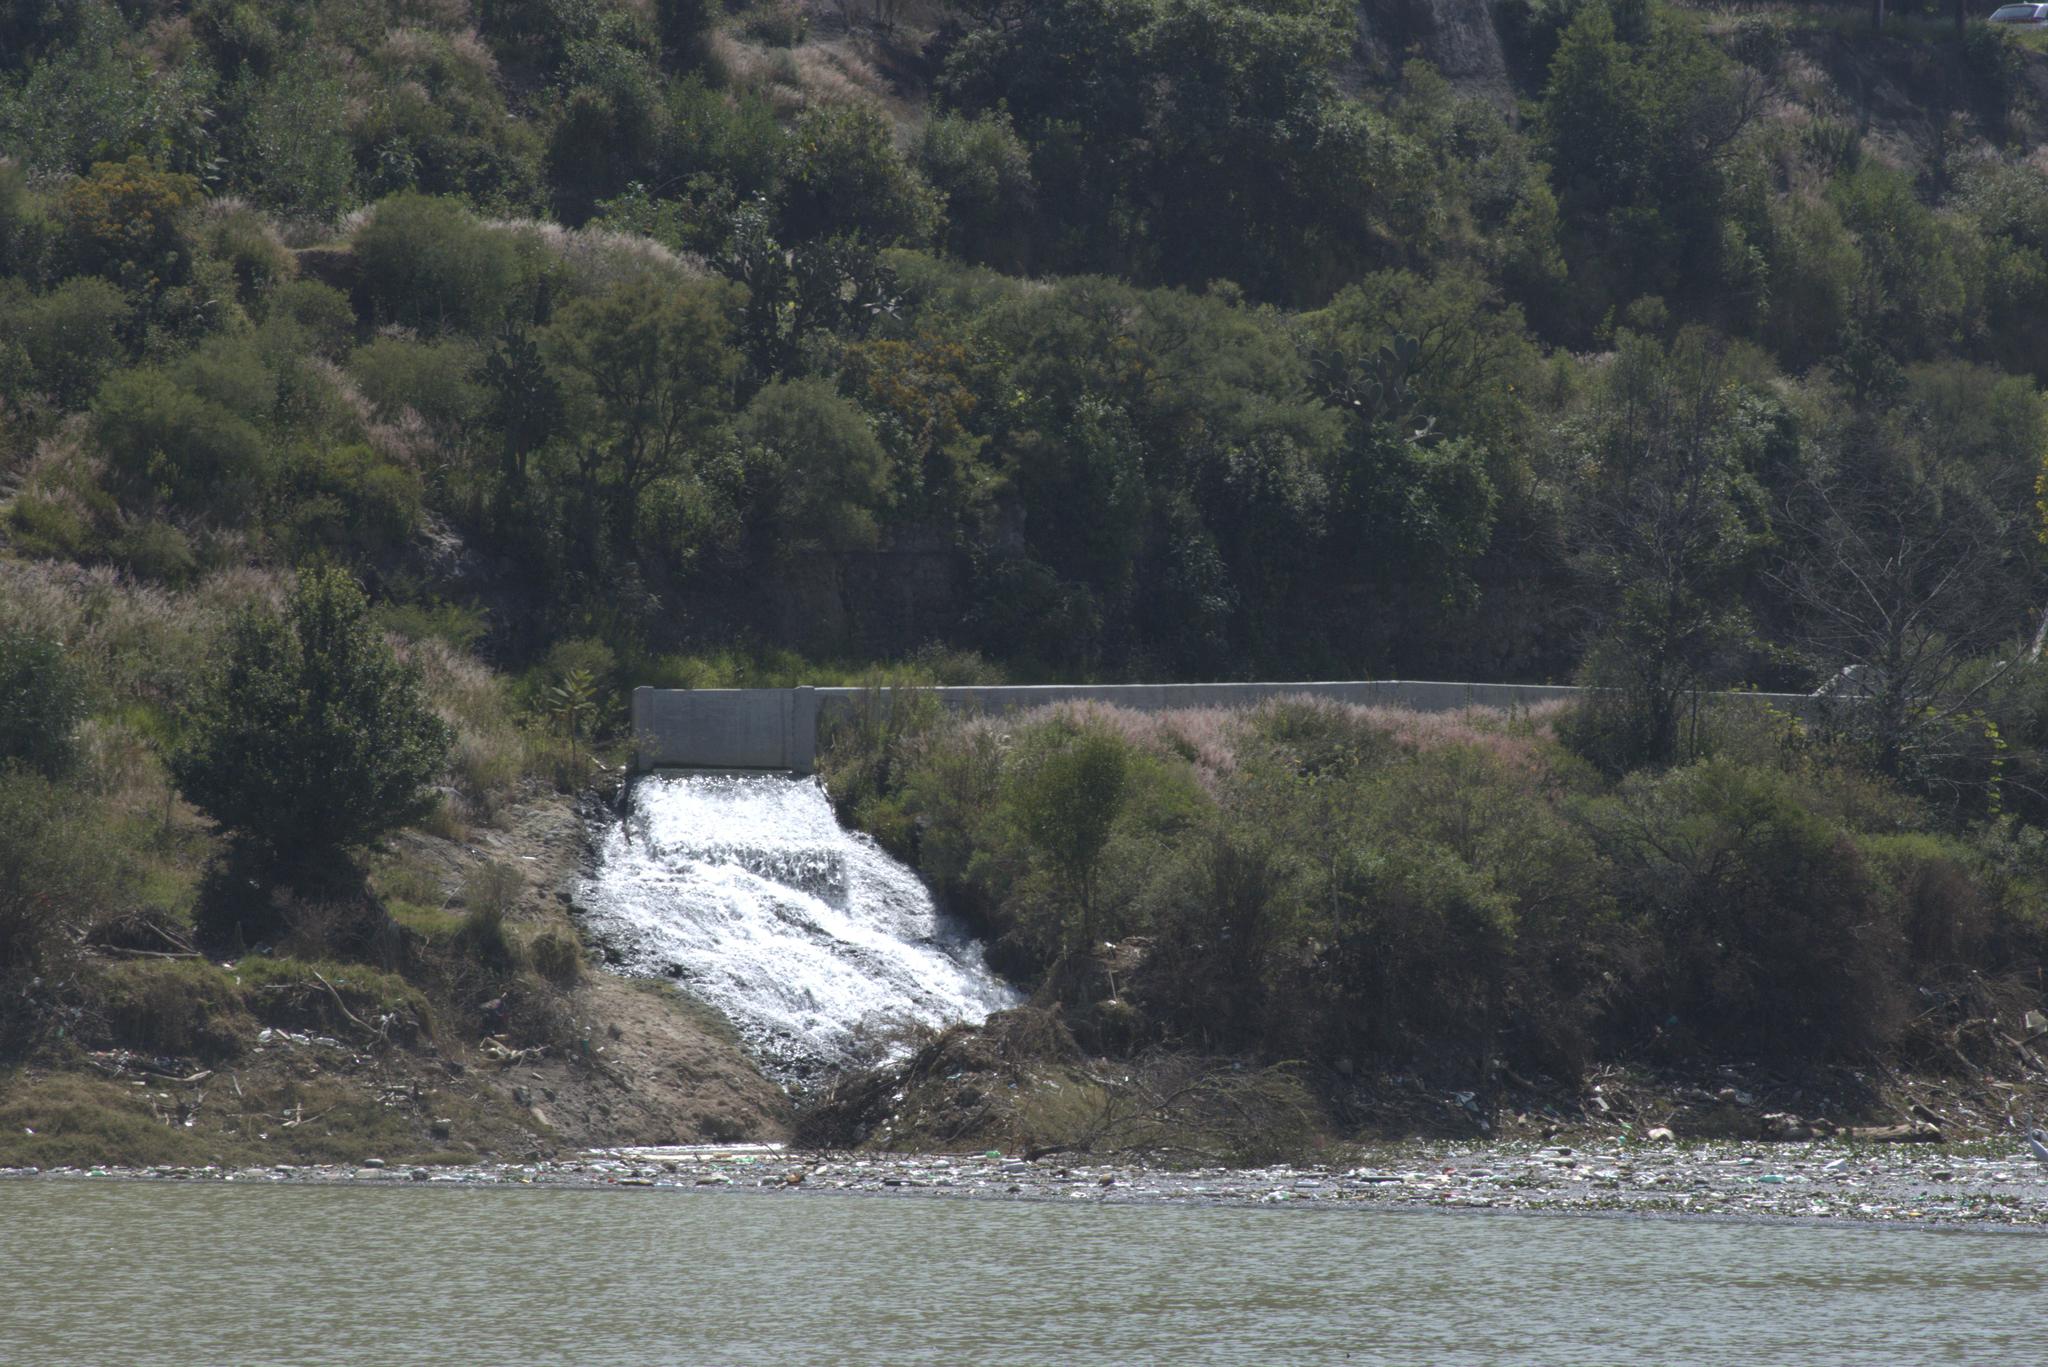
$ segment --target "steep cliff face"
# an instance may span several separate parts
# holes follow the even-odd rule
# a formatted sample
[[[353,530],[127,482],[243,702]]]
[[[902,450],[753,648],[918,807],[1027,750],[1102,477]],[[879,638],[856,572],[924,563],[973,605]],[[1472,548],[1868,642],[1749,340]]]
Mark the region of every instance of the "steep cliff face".
[[[1427,59],[1455,85],[1505,101],[1510,98],[1506,66],[1501,43],[1494,24],[1492,0],[1360,0],[1358,58],[1351,75],[1359,81],[1390,72],[1413,54]]]

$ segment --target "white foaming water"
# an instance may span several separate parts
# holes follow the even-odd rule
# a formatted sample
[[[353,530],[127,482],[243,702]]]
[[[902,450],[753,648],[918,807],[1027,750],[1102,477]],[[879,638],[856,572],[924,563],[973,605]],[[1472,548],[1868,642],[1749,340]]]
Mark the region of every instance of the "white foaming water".
[[[890,1026],[974,1022],[1018,1002],[1018,995],[989,972],[978,945],[940,914],[919,878],[864,836],[842,830],[816,779],[769,775],[655,773],[635,780],[628,817],[604,837],[596,877],[584,884],[579,901],[631,970],[674,977],[691,993],[724,1013],[770,1073],[786,1081],[873,1058]]]

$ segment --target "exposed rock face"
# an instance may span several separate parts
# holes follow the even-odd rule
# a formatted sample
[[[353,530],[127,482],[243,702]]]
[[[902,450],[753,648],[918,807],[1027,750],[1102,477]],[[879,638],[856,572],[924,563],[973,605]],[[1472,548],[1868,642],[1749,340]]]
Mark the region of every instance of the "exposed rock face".
[[[1359,62],[1354,77],[1393,70],[1413,52],[1429,60],[1447,79],[1470,92],[1506,101],[1509,97],[1505,59],[1493,19],[1491,0],[1363,0],[1359,5]]]

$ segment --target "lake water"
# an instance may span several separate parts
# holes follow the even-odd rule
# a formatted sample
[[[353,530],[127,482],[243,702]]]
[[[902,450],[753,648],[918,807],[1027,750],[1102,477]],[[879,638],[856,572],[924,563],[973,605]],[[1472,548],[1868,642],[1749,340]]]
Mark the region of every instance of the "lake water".
[[[669,1364],[1462,1363],[2038,1363],[2048,1302],[2048,1240],[2024,1235],[1573,1218],[1100,1206],[796,1194],[487,1190],[40,1181],[0,1184],[0,1362],[48,1367],[213,1367],[224,1364],[647,1367]]]

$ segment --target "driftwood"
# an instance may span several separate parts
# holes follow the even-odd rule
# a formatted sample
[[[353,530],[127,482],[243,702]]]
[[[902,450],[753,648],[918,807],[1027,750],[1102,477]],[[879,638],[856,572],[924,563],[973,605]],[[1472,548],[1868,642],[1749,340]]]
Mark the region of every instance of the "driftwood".
[[[181,1077],[127,1063],[123,1059],[104,1055],[93,1055],[88,1058],[92,1066],[113,1077],[137,1076],[173,1085],[195,1085],[208,1079],[214,1075],[214,1070],[209,1069],[196,1072],[189,1076]]]
[[[349,1010],[338,991],[318,970],[311,970],[313,977],[328,991],[337,1008],[348,1021],[366,1033],[389,1039],[386,1032],[368,1025]]]
[[[1854,1141],[1873,1143],[1940,1143],[1944,1137],[1941,1128],[1921,1121],[1890,1126],[1850,1128],[1842,1132],[1845,1137]]]
[[[485,1036],[478,1049],[487,1057],[507,1067],[518,1065],[545,1057],[548,1051],[546,1044],[516,1049],[500,1036]]]

